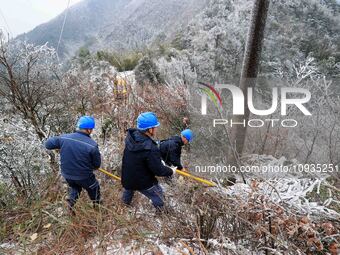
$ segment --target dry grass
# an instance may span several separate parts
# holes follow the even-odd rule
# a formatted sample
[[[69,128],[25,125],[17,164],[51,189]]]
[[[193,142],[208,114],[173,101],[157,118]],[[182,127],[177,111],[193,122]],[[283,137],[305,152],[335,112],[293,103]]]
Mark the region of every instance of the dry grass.
[[[77,213],[75,217],[68,216],[64,202],[66,189],[65,185],[53,196],[54,200],[35,204],[26,209],[18,207],[9,211],[1,211],[1,218],[5,220],[2,227],[6,233],[6,237],[1,242],[16,242],[16,248],[6,250],[6,254],[106,254],[107,250],[115,248],[119,251],[119,247],[129,247],[132,254],[138,254],[142,251],[157,255],[158,249],[157,242],[176,247],[178,254],[208,254],[212,251],[217,249],[220,254],[242,254],[223,244],[229,242],[246,247],[250,250],[267,252],[276,250],[293,254],[297,251],[307,254],[318,252],[318,254],[335,253],[338,244],[330,236],[339,234],[340,222],[322,219],[316,220],[274,203],[259,195],[254,188],[247,201],[234,197],[229,197],[222,193],[190,182],[180,183],[164,186],[168,189],[166,201],[171,208],[170,214],[156,215],[148,200],[141,195],[137,193],[131,207],[127,207],[120,202],[121,190],[121,185],[100,175],[102,191],[104,200],[103,205],[95,210],[84,192],[76,206]],[[31,236],[37,232],[37,238],[32,241]],[[211,240],[218,241],[213,244]]]

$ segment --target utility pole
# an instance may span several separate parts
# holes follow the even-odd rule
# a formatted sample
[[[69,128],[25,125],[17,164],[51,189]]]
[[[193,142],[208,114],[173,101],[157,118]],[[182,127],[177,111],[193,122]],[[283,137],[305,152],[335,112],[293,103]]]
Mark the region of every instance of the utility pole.
[[[242,123],[245,119],[245,124],[244,126],[240,124],[234,126],[232,134],[232,141],[235,146],[236,151],[239,156],[242,154],[246,138],[247,127],[247,123],[249,119],[250,112],[247,105],[248,87],[255,87],[256,83],[263,42],[266,21],[270,0],[255,0],[251,18],[250,25],[248,32],[245,52],[243,62],[239,88],[243,91],[245,100],[244,101],[244,108],[245,110],[244,115],[238,115],[234,116],[233,122],[240,122]]]

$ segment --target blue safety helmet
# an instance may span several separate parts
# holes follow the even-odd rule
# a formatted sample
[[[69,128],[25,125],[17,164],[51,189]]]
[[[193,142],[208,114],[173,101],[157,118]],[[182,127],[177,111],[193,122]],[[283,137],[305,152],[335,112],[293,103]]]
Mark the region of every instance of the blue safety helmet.
[[[144,112],[139,115],[137,119],[137,129],[141,130],[145,130],[156,127],[160,126],[160,124],[155,113],[151,112]]]
[[[95,127],[95,121],[93,117],[89,116],[84,116],[80,117],[78,121],[77,126],[80,129],[94,129]]]
[[[190,129],[186,129],[182,131],[181,134],[181,135],[187,139],[189,143],[192,139],[193,139],[194,135],[192,131]]]

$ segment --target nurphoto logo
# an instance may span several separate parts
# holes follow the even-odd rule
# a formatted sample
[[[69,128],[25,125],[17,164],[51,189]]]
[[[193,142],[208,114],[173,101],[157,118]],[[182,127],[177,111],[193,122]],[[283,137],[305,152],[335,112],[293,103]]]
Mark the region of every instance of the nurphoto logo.
[[[201,115],[207,115],[207,99],[213,102],[216,108],[221,113],[225,110],[221,94],[224,89],[226,89],[231,93],[232,99],[232,114],[233,116],[245,114],[245,101],[246,99],[248,109],[253,115],[260,116],[268,116],[277,112],[280,107],[280,116],[287,116],[287,112],[288,106],[296,106],[304,116],[311,116],[311,113],[304,104],[308,103],[311,99],[311,95],[310,91],[304,88],[284,87],[276,87],[272,88],[272,102],[270,108],[266,109],[256,109],[254,101],[254,88],[250,87],[247,88],[247,99],[242,91],[238,86],[227,84],[215,84],[215,86],[205,83],[199,82],[199,89],[201,97]],[[229,119],[220,118],[218,119],[213,119],[213,126],[229,124],[231,127],[235,125],[240,125],[252,127],[263,127],[266,122],[270,122],[273,128],[278,123],[283,127],[296,127],[299,122],[295,119],[289,118],[271,119],[252,119],[239,121],[237,122],[231,118]],[[299,96],[299,98],[293,98],[293,96]]]

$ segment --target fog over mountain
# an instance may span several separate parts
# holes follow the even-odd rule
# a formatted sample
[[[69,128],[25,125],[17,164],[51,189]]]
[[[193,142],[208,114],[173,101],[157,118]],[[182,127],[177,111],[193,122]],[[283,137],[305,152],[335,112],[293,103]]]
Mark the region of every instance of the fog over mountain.
[[[69,8],[62,38],[62,41],[59,47],[59,54],[65,56],[72,56],[81,46],[85,46],[91,49],[106,49],[108,48],[118,50],[135,49],[143,47],[154,41],[156,39],[163,40],[170,37],[179,29],[184,26],[198,13],[203,9],[206,4],[207,0],[186,0],[188,1],[174,0],[165,1],[157,0],[85,0]],[[50,46],[57,47],[60,32],[65,15],[65,11],[60,15],[48,22],[38,26],[30,32],[18,36],[19,39],[23,39],[36,44],[43,44],[47,42]]]

